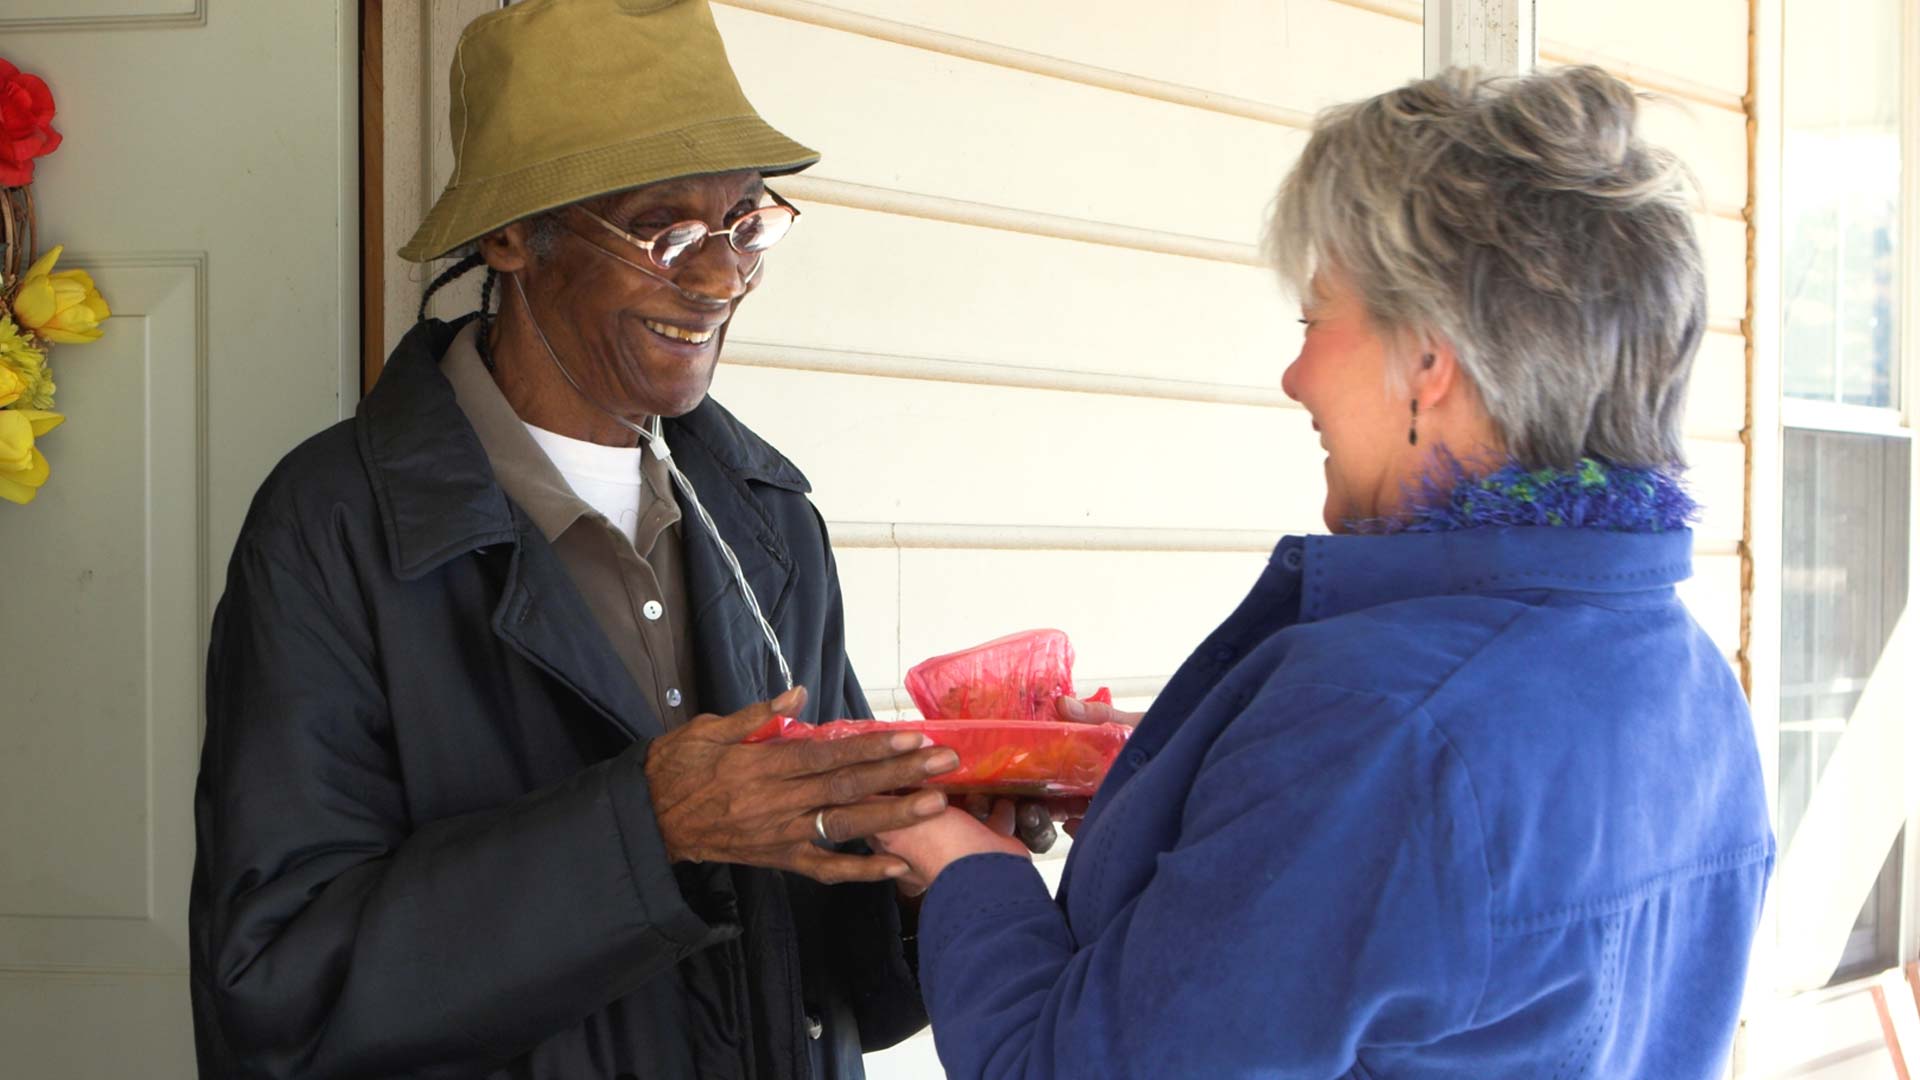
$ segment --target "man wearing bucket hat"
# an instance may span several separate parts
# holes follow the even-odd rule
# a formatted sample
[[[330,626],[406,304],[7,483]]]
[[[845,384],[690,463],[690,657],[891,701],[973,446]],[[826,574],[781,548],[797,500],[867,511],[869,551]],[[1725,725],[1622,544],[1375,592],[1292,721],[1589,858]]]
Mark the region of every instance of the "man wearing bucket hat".
[[[196,1036],[203,1076],[858,1077],[861,1051],[893,1044],[925,1023],[896,883],[906,865],[848,842],[939,814],[940,795],[885,796],[955,764],[915,734],[779,746],[740,742],[776,711],[814,720],[870,714],[846,657],[839,586],[824,530],[799,470],[705,395],[730,318],[798,213],[764,183],[818,158],[762,122],[740,91],[704,0],[531,0],[476,20],[461,37],[450,71],[456,172],[403,256],[463,256],[438,282],[485,264],[482,313],[450,324],[424,319],[401,343],[355,417],[294,449],[261,488],[237,544],[212,637],[190,926]]]

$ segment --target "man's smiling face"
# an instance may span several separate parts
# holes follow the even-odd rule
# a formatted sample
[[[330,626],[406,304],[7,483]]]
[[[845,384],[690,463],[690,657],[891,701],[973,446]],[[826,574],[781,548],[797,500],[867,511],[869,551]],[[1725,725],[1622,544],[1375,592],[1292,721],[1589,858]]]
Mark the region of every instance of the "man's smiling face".
[[[703,401],[714,374],[727,322],[757,280],[756,265],[765,254],[738,254],[724,238],[712,238],[665,270],[652,266],[647,253],[610,232],[576,206],[555,211],[559,234],[526,275],[526,289],[547,334],[563,357],[580,359],[572,371],[590,397],[627,416],[681,416]],[[718,232],[758,206],[764,189],[759,173],[744,171],[671,180],[591,200],[586,208],[635,237],[646,238],[678,222],[699,221]],[[649,267],[652,275],[622,262]]]

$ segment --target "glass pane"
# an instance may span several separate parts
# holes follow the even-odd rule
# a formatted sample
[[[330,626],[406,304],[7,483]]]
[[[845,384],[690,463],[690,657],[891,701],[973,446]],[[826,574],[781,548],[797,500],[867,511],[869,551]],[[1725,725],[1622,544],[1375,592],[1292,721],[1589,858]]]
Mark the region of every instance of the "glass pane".
[[[1814,736],[1809,731],[1783,730],[1781,734],[1779,769],[1780,828],[1782,837],[1790,836],[1795,832],[1811,798],[1815,773],[1812,748]]]
[[[1819,778],[1906,602],[1910,444],[1906,438],[1789,429],[1785,432],[1783,517],[1780,824],[1782,845],[1790,841]]]
[[[1788,3],[1785,8],[1783,163],[1783,390],[1788,396],[1880,407],[1899,407],[1896,262],[1900,229],[1900,82],[1901,0],[1856,0],[1843,4]]]
[[[1900,882],[1904,845],[1904,830],[1895,839],[1886,862],[1853,927],[1832,982],[1837,983],[1872,974],[1894,966],[1898,960],[1899,904]]]

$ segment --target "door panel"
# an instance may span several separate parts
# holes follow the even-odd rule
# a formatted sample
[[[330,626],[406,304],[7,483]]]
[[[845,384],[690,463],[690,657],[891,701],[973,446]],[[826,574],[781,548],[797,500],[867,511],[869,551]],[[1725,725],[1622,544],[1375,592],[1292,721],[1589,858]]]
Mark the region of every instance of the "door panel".
[[[65,143],[36,170],[41,243],[67,246],[60,266],[90,269],[115,312],[101,341],[52,353],[65,425],[44,438],[53,477],[33,505],[0,507],[0,1036],[6,1075],[40,1079],[193,1076],[186,927],[206,634],[233,539],[259,482],[284,452],[352,407],[354,336],[354,7],[336,2],[208,3],[204,0],[10,0],[0,55],[49,81]]]

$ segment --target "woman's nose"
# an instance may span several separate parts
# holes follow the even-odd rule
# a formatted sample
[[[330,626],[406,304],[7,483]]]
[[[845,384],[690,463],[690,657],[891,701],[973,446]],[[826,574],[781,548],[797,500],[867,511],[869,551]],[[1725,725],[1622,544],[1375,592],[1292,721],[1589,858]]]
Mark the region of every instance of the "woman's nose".
[[[1281,383],[1281,388],[1289,397],[1296,401],[1301,401],[1297,387],[1296,373],[1299,367],[1299,358],[1297,357],[1289,363],[1283,372]]]

